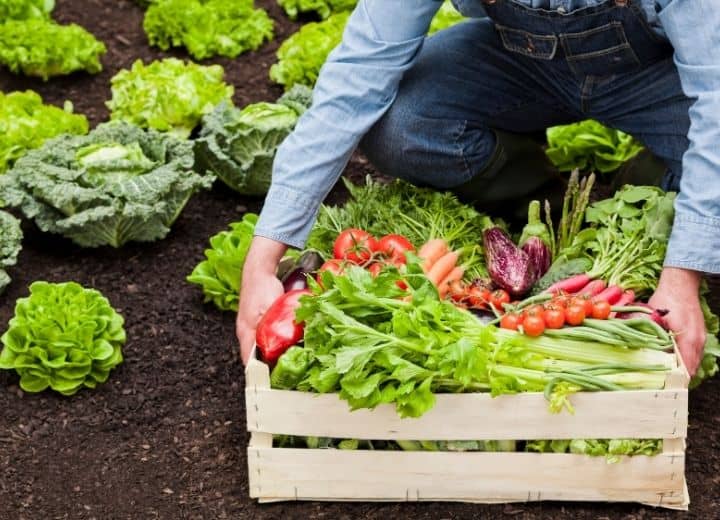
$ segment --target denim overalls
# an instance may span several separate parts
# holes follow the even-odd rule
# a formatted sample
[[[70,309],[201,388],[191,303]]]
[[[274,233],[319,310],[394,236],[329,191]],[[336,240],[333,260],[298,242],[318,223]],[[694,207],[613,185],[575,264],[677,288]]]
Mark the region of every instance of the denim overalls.
[[[689,109],[692,101],[683,94],[669,43],[649,26],[638,0],[614,0],[568,12],[527,7],[513,0],[456,0],[456,5],[467,15],[486,13],[487,17],[461,23],[427,39],[413,68],[405,75],[393,106],[363,140],[362,149],[381,172],[406,179],[417,184],[455,190],[460,196],[489,208],[514,199],[522,207],[523,197],[546,185],[555,176],[540,147],[546,127],[592,118],[629,133],[642,141],[660,160],[664,188],[678,189],[682,156],[688,147]]]

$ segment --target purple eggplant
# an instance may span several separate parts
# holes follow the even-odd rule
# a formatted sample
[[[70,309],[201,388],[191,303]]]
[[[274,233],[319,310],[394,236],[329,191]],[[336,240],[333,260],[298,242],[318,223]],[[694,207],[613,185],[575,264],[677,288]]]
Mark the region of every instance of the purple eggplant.
[[[521,248],[529,257],[534,266],[535,274],[538,278],[542,277],[549,269],[552,261],[550,251],[544,242],[538,236],[532,236],[523,244]]]
[[[483,237],[487,267],[491,278],[499,286],[507,291],[514,297],[520,297],[528,291],[538,278],[533,262],[528,254],[517,246],[502,229],[496,227],[484,230]]]
[[[297,261],[294,266],[285,272],[281,278],[285,292],[301,289],[308,289],[307,276],[315,273],[323,263],[322,257],[317,253],[309,251],[303,254]]]

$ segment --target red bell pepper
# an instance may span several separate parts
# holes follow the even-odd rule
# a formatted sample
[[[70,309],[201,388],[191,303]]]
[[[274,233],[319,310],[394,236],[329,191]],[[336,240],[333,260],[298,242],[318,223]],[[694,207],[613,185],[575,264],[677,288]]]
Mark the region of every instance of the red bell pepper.
[[[312,294],[308,289],[299,289],[290,291],[282,295],[273,303],[262,317],[257,327],[256,334],[256,342],[263,359],[270,364],[274,364],[283,353],[303,338],[304,324],[295,323],[295,311],[300,305],[299,299],[303,296]]]

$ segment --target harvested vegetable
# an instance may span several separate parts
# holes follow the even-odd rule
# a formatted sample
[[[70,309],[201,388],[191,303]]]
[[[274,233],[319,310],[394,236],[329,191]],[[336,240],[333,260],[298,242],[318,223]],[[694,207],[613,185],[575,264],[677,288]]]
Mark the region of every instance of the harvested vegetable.
[[[327,19],[331,14],[345,11],[349,11],[353,9],[357,3],[357,0],[278,0],[278,4],[283,8],[285,12],[292,20],[296,20],[299,14],[314,12],[322,19]]]
[[[508,291],[511,295],[516,297],[521,296],[529,290],[539,277],[535,269],[535,263],[526,252],[516,246],[505,232],[501,229],[496,227],[483,231],[483,242],[488,271],[493,281],[499,286]]]
[[[40,78],[46,80],[52,77],[83,71],[94,74],[102,70],[100,59],[107,51],[106,46],[83,28],[75,24],[59,25],[49,20],[35,18],[21,21],[11,20],[0,25],[0,62],[9,68],[11,72]]]
[[[270,364],[274,364],[286,351],[303,339],[303,328],[302,319],[296,321],[296,311],[300,304],[300,298],[313,294],[308,290],[302,289],[288,292],[277,299],[265,312],[257,325],[256,336],[256,343],[263,360]]]
[[[0,295],[11,281],[6,269],[16,264],[21,247],[23,235],[20,225],[20,221],[15,218],[7,212],[0,210]]]
[[[173,133],[181,137],[188,137],[204,115],[210,113],[219,103],[232,97],[234,89],[223,81],[224,70],[220,65],[203,66],[173,58],[168,58],[163,60],[153,62],[146,66],[141,60],[134,61],[131,70],[121,70],[111,80],[112,99],[105,104],[111,111],[111,119],[128,121],[143,128],[150,128],[160,131]]]
[[[173,47],[185,46],[195,59],[201,60],[215,56],[223,56],[234,58],[247,50],[256,50],[265,42],[273,39],[273,22],[264,9],[254,9],[254,0],[154,0],[146,11],[143,27],[151,45],[167,50]]]
[[[55,0],[3,0],[0,4],[0,21],[15,20],[44,19],[49,19],[51,13],[55,5]]]
[[[236,311],[238,310],[240,284],[243,266],[251,243],[258,217],[256,214],[249,213],[244,215],[242,221],[230,224],[230,229],[221,232],[210,238],[210,248],[205,250],[205,260],[198,264],[187,278],[188,282],[201,286],[205,297],[205,302],[212,302],[218,309]]]
[[[64,133],[82,135],[88,133],[88,122],[85,116],[73,114],[73,105],[67,100],[62,108],[43,104],[42,98],[36,93],[32,91],[5,93],[0,92],[0,174],[4,172],[29,150],[40,147],[45,140]]]
[[[8,329],[0,340],[4,347],[0,355],[0,368],[16,371],[20,376],[20,386],[24,391],[34,393],[50,388],[64,395],[72,395],[83,387],[94,388],[108,379],[110,371],[123,361],[121,347],[126,341],[123,318],[111,306],[108,300],[98,291],[85,288],[74,282],[56,284],[45,282],[35,282],[30,287],[30,297],[19,299],[16,304],[14,317],[10,320]]]
[[[118,248],[130,241],[150,242],[164,238],[190,198],[197,190],[210,187],[214,179],[211,175],[203,177],[192,171],[193,159],[192,144],[169,135],[140,129],[127,123],[111,122],[99,126],[86,136],[63,135],[47,141],[42,146],[19,159],[12,170],[0,177],[4,202],[13,207],[17,207],[43,231],[61,234],[83,247],[113,246]]]

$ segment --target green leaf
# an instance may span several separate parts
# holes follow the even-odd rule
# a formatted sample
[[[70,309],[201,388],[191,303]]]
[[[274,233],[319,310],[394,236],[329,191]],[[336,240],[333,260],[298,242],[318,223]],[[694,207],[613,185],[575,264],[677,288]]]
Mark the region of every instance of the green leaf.
[[[50,14],[54,8],[55,4],[54,0],[3,0],[0,4],[0,20],[6,21],[11,20],[50,19]]]

